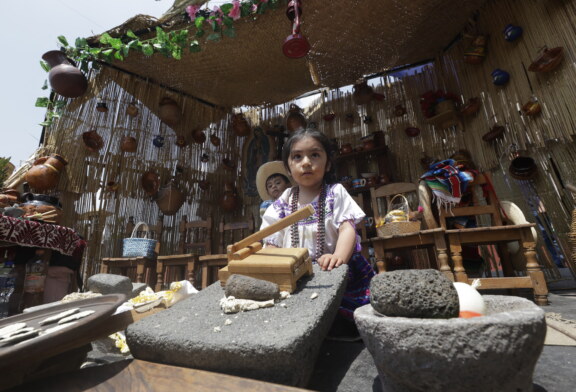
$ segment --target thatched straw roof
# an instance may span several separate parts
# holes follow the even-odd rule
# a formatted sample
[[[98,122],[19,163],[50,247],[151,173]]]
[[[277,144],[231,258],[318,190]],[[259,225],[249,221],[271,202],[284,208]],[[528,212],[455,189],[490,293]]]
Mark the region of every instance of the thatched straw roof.
[[[432,58],[450,43],[464,27],[474,11],[483,4],[484,0],[334,0],[330,1],[303,1],[302,31],[312,46],[309,55],[301,59],[289,59],[282,54],[282,44],[291,31],[291,24],[285,15],[286,7],[284,2],[277,10],[269,10],[263,15],[243,18],[235,22],[236,38],[224,37],[220,42],[203,42],[201,53],[185,53],[179,62],[156,54],[148,58],[140,54],[132,54],[123,61],[115,63],[117,67],[220,106],[256,105],[281,103],[319,87],[337,87],[353,83],[360,77],[384,71],[391,68]],[[190,2],[176,1],[174,5],[160,21],[139,15],[109,32],[115,36],[129,28],[134,31],[160,23],[172,30],[188,27],[194,31],[183,10]],[[310,72],[317,74],[320,83],[314,85]]]

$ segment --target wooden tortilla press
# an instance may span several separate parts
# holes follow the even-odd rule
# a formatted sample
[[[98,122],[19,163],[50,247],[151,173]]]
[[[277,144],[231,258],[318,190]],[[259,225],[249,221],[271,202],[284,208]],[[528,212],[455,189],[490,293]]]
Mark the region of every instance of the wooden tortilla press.
[[[293,213],[273,224],[227,247],[228,265],[218,271],[218,276],[221,284],[225,285],[227,278],[232,274],[239,274],[249,276],[257,279],[266,280],[278,284],[281,291],[287,291],[291,293],[296,289],[296,283],[303,275],[313,275],[312,262],[307,248],[263,248],[260,241],[274,233],[314,214],[314,208],[310,205]]]

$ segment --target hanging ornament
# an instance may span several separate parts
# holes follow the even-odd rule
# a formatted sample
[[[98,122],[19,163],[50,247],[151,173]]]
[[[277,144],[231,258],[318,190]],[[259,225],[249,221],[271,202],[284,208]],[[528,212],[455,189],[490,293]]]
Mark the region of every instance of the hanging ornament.
[[[510,77],[510,74],[506,71],[496,68],[491,72],[493,84],[498,86],[502,86],[506,85],[509,81]]]
[[[181,112],[180,108],[176,102],[172,99],[168,97],[165,97],[160,101],[158,113],[158,117],[165,123],[171,127],[173,127],[178,124],[181,118]]]
[[[557,68],[564,58],[564,54],[563,47],[557,47],[550,49],[544,47],[542,52],[529,66],[528,70],[532,72],[549,72]]]
[[[503,34],[504,32],[504,39],[507,41],[511,42],[516,40],[522,35],[523,31],[522,27],[513,25],[512,24],[508,24],[504,29]]]
[[[363,80],[353,86],[353,92],[352,96],[355,104],[360,105],[368,104],[372,99],[374,93],[372,87],[368,86],[367,81]]]
[[[309,51],[311,47],[307,40],[300,32],[300,26],[301,24],[300,17],[302,13],[301,0],[291,0],[288,5],[287,14],[288,18],[293,22],[292,33],[285,40],[282,47],[283,52],[286,57],[293,58],[300,58],[305,56]]]
[[[126,152],[135,152],[137,149],[137,139],[131,136],[124,136],[122,139],[120,146],[121,151]]]
[[[219,137],[215,134],[211,134],[210,137],[210,142],[216,147],[220,146],[221,141]]]
[[[305,117],[302,112],[301,108],[295,104],[291,104],[289,109],[289,113],[286,119],[286,126],[289,132],[293,132],[301,128],[306,128],[306,121]]]
[[[180,135],[178,137],[177,135],[176,144],[177,146],[182,148],[183,147],[187,146],[188,142],[186,140],[184,136]]]
[[[102,113],[108,112],[108,108],[106,102],[102,100],[98,102],[97,101],[96,110],[99,112],[104,112]]]
[[[164,143],[165,143],[165,139],[163,136],[159,135],[158,135],[154,137],[152,142],[155,147],[159,148],[163,147]]]
[[[96,152],[102,148],[104,144],[101,136],[97,133],[96,129],[92,129],[83,133],[82,138],[87,149],[91,152]]]
[[[135,102],[133,100],[128,106],[126,110],[126,114],[131,117],[134,117],[138,115],[139,111],[138,107],[137,107]]]
[[[236,135],[236,136],[241,137],[242,137],[246,136],[250,134],[250,126],[243,113],[237,113],[232,116],[232,129]]]
[[[481,103],[480,99],[477,97],[473,97],[468,100],[466,104],[460,111],[461,114],[465,116],[471,116],[475,114],[479,111]]]
[[[200,162],[207,163],[209,160],[209,155],[205,153],[203,153],[200,159],[202,161]]]
[[[523,114],[527,116],[535,116],[541,112],[541,106],[537,99],[533,96],[527,103],[523,105],[521,111],[522,109]]]
[[[477,35],[472,42],[470,47],[464,54],[464,62],[471,64],[479,64],[483,62],[486,56],[486,36],[482,35]]]

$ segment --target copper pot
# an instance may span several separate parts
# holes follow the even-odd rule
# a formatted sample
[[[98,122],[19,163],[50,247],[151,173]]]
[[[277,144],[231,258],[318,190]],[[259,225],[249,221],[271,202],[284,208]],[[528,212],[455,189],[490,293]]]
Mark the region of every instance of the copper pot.
[[[168,97],[164,97],[160,102],[159,106],[158,117],[165,123],[171,127],[173,127],[179,123],[181,118],[181,111],[176,101]]]
[[[137,142],[136,138],[129,136],[124,136],[122,139],[120,146],[121,151],[126,152],[135,152],[137,149]]]
[[[65,54],[61,51],[57,50],[53,50],[45,53],[41,58],[46,61],[51,68],[48,75],[48,79],[51,87],[55,91],[60,95],[69,98],[75,98],[84,94],[87,89],[88,85],[87,79],[82,72],[71,64]]]
[[[25,180],[27,181],[31,188],[37,191],[43,191],[55,188],[57,185],[60,177],[60,173],[67,164],[68,163],[65,158],[57,154],[54,154],[48,157],[42,157],[36,160],[33,165],[28,171],[25,176]]]
[[[185,201],[185,197],[184,193],[179,190],[175,185],[174,181],[170,181],[170,182],[160,189],[157,197],[156,202],[160,210],[166,215],[174,215],[181,207]]]
[[[152,195],[157,194],[160,184],[160,182],[158,174],[152,171],[147,171],[142,175],[141,182],[142,187],[147,194]]]
[[[289,113],[286,119],[286,126],[289,132],[293,132],[301,128],[305,128],[307,123],[305,118],[300,107],[294,104],[290,105]]]
[[[85,145],[90,152],[96,152],[100,150],[104,145],[102,137],[97,133],[96,129],[92,129],[82,134],[82,138]]]
[[[246,119],[242,113],[237,113],[232,116],[232,129],[235,134],[239,137],[243,137],[249,135],[251,130],[247,120]]]
[[[102,113],[108,112],[108,108],[106,102],[102,101],[100,102],[98,102],[96,106],[96,110],[99,112],[104,112]]]

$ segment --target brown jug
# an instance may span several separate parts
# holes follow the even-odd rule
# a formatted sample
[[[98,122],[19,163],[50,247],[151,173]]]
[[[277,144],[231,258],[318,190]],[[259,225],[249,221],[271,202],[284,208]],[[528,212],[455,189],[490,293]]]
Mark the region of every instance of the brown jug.
[[[87,80],[82,72],[71,64],[63,52],[57,50],[53,50],[45,53],[41,58],[46,61],[51,68],[48,75],[50,85],[58,94],[68,98],[75,98],[81,96],[86,92],[88,85]]]
[[[294,104],[290,105],[289,113],[286,119],[286,126],[289,132],[293,132],[301,128],[306,128],[306,120],[304,116],[300,107]]]
[[[155,172],[151,171],[147,171],[142,175],[141,182],[142,187],[147,194],[152,195],[156,194],[159,188],[160,184],[160,180],[158,176]]]
[[[354,85],[353,88],[353,99],[356,105],[363,105],[369,103],[372,99],[373,95],[373,91],[372,87],[368,86],[367,81],[362,82]]]
[[[137,149],[137,141],[134,137],[128,136],[124,136],[122,139],[120,147],[121,151],[126,152],[135,152]]]
[[[159,190],[156,202],[160,210],[166,215],[174,215],[181,207],[185,200],[185,195],[176,186],[173,180],[172,180]]]
[[[158,116],[162,121],[171,127],[173,127],[178,124],[181,118],[181,112],[180,108],[177,103],[172,98],[164,97],[160,102]]]
[[[240,201],[235,187],[233,183],[226,183],[224,187],[224,194],[221,200],[221,206],[223,210],[227,212],[231,212],[237,209],[240,205]]]
[[[57,186],[60,176],[61,171],[68,163],[65,158],[57,154],[50,155],[52,156],[38,158],[33,165],[28,171],[25,176],[25,180],[27,181],[31,188],[37,191],[43,191],[55,188]]]
[[[237,113],[239,114],[234,114],[232,117],[232,128],[237,137],[242,137],[246,136],[250,134],[250,127],[247,120],[246,119],[242,113]]]
[[[104,143],[102,138],[97,132],[95,129],[91,129],[91,130],[83,133],[82,136],[83,141],[87,148],[90,152],[96,152],[102,148]]]

